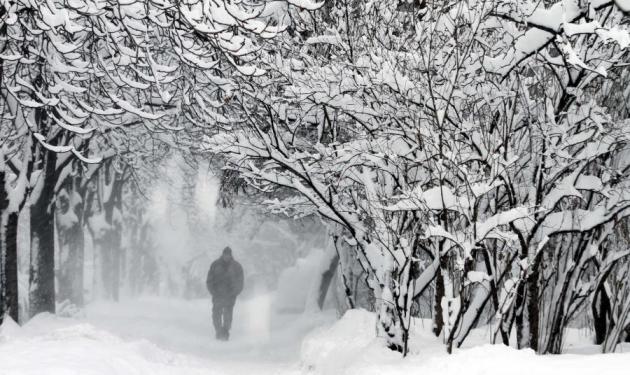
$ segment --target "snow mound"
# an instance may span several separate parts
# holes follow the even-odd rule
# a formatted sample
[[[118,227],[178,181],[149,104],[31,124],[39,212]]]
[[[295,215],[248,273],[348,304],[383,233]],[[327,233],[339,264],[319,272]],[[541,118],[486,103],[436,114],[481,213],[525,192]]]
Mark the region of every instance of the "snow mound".
[[[253,331],[243,326],[235,332],[235,340],[227,343],[209,340],[208,301],[173,301],[145,300],[121,305],[101,303],[86,309],[89,320],[61,318],[48,314],[40,314],[22,327],[7,319],[0,328],[0,375],[60,374],[95,375],[197,375],[240,375],[244,374],[269,375],[400,375],[418,374],[439,375],[594,375],[626,375],[630,366],[630,353],[608,354],[568,354],[542,357],[529,350],[518,350],[500,345],[488,345],[481,328],[470,337],[478,346],[454,351],[454,355],[447,355],[442,340],[431,335],[430,322],[417,320],[412,323],[413,351],[406,359],[386,348],[383,340],[376,337],[376,316],[364,310],[349,310],[339,321],[331,322],[332,316],[308,314],[292,317],[279,315],[267,343],[251,343]],[[300,363],[296,363],[292,349],[306,331],[311,331],[302,342]],[[286,355],[273,356],[276,351],[286,351]],[[582,344],[571,350],[581,350],[585,348]],[[588,350],[598,349],[589,345]]]
[[[413,347],[411,352],[406,358],[386,348],[382,339],[377,338],[375,333],[376,319],[375,314],[362,310],[349,310],[341,319],[328,327],[315,330],[304,339],[300,356],[302,369],[311,374],[333,375],[398,375],[421,374],[456,375],[466,374],[485,375],[560,375],[564,374],[579,375],[591,375],[596,373],[610,375],[618,375],[627,374],[630,367],[630,353],[612,354],[589,354],[537,355],[531,350],[519,350],[501,345],[484,344],[479,337],[478,345],[470,348],[457,350],[451,355],[447,354],[441,338],[437,338],[430,333],[430,324],[417,319],[411,332]]]
[[[342,318],[331,326],[326,328],[320,328],[310,333],[303,341],[301,351],[301,363],[304,368],[322,374],[340,374],[362,363],[366,364],[377,358],[381,360],[389,360],[400,358],[398,354],[385,348],[384,342],[376,337],[376,317],[374,313],[359,309],[354,309],[346,312]]]
[[[626,374],[630,365],[630,353],[618,354],[602,354],[580,355],[571,354],[555,355],[536,355],[531,349],[519,350],[501,345],[494,345],[486,344],[476,347],[457,351],[451,356],[444,354],[423,361],[421,355],[410,358],[408,363],[417,369],[419,373],[432,373],[444,375],[459,374],[508,375],[557,375],[561,374],[582,375],[602,374],[611,375],[619,375]],[[392,373],[398,374],[398,371]],[[389,374],[393,372],[385,372]]]
[[[19,334],[20,327],[9,315],[5,316],[2,324],[0,327],[0,342],[7,340]]]
[[[194,359],[162,350],[146,340],[127,342],[105,331],[100,330],[91,325],[70,320],[64,321],[51,315],[41,315],[36,318],[34,323],[21,328],[11,323],[3,324],[0,345],[0,374],[41,374],[122,375],[151,374],[155,375],[168,374],[196,374],[207,373],[207,369],[200,368]],[[65,322],[65,327],[55,328],[44,334],[39,329],[45,327],[57,327]]]

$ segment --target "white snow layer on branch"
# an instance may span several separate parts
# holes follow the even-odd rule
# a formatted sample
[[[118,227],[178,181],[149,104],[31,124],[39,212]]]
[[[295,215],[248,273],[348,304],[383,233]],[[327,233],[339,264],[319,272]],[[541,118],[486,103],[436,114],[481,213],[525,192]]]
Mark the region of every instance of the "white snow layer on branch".
[[[51,145],[50,143],[46,142],[46,137],[39,133],[34,133],[33,135],[43,147],[52,152],[61,154],[71,152],[75,155],[78,159],[87,164],[94,164],[98,163],[102,161],[102,157],[98,157],[92,158],[86,157],[77,150],[72,145],[60,146]]]
[[[597,35],[605,41],[612,40],[618,43],[621,48],[626,48],[630,43],[630,35],[627,30],[623,30],[619,28],[606,29],[596,24],[576,24],[575,22],[584,18],[588,13],[589,6],[597,8],[613,5],[613,1],[598,0],[586,1],[587,5],[575,0],[559,1],[549,8],[544,8],[539,2],[533,2],[515,5],[523,9],[505,12],[498,11],[499,15],[518,23],[522,23],[529,26],[527,30],[515,36],[513,46],[506,52],[500,52],[496,57],[485,57],[484,64],[489,71],[503,75],[507,74],[517,65],[527,57],[534,54],[556,38],[562,32],[568,36],[591,32]],[[575,65],[587,67],[569,46],[565,52],[569,55],[569,62]],[[627,5],[627,0],[619,0],[614,2],[622,11]],[[600,69],[596,70],[601,74],[606,74]]]

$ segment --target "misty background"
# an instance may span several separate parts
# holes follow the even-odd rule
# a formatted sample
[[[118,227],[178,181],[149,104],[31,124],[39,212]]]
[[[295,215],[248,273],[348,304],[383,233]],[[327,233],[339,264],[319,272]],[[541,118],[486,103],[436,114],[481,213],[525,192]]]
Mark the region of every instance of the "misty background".
[[[104,261],[102,250],[106,245],[97,234],[106,225],[102,214],[91,217],[84,232],[83,290],[85,303],[106,299],[113,300],[155,296],[191,299],[209,299],[205,281],[211,262],[219,257],[223,248],[228,245],[233,249],[235,258],[243,265],[245,276],[245,287],[240,299],[248,299],[258,295],[274,296],[269,301],[275,310],[296,313],[317,307],[321,275],[330,265],[334,252],[326,229],[319,219],[311,217],[297,219],[268,212],[243,195],[226,208],[218,204],[221,172],[202,162],[195,168],[175,154],[160,167],[161,178],[150,185],[140,187],[133,202],[123,201],[123,212],[116,212],[116,219],[122,222],[120,253],[118,296],[114,298],[111,291],[104,285],[116,272],[112,263]],[[28,296],[29,238],[29,210],[23,210],[20,215],[18,248],[20,297]],[[55,270],[57,290],[68,252],[55,230]],[[61,316],[77,316],[82,314],[82,307],[67,299],[57,299],[57,314]],[[326,308],[334,308],[338,304],[336,291],[327,297]],[[20,298],[20,320],[26,320],[25,309],[28,305],[28,298]],[[128,209],[132,206],[140,206],[143,214],[134,216]],[[134,235],[140,237],[140,246],[132,243]],[[64,225],[63,214],[57,216],[58,225]],[[139,233],[132,233],[132,229],[140,227]]]

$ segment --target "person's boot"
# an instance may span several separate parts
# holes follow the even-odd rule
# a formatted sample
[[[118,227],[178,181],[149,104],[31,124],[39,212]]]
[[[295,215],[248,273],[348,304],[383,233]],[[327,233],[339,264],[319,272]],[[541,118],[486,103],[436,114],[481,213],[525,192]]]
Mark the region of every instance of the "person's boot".
[[[224,331],[224,335],[223,336],[225,341],[228,341],[229,339],[229,332],[226,328]]]

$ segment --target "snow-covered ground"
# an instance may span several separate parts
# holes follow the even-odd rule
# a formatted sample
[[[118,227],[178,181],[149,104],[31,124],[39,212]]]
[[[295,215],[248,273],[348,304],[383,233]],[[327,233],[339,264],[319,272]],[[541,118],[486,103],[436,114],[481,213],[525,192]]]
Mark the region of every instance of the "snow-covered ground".
[[[87,375],[240,374],[246,375],[357,374],[407,375],[412,373],[433,375],[477,375],[560,374],[583,375],[596,373],[604,375],[627,374],[630,368],[630,353],[550,356],[536,356],[532,351],[520,351],[502,346],[482,345],[460,350],[448,357],[443,347],[430,333],[428,324],[418,321],[414,330],[413,354],[405,359],[383,348],[382,343],[374,337],[374,315],[364,311],[352,310],[337,322],[333,314],[280,314],[271,312],[271,296],[263,295],[237,304],[232,340],[226,343],[214,340],[211,324],[209,300],[173,300],[149,298],[118,303],[102,302],[91,304],[80,318],[61,318],[49,315],[39,315],[21,328],[10,322],[0,329],[0,374],[76,374]],[[571,333],[572,352],[595,352],[595,347],[579,343],[583,336]],[[473,333],[483,341],[484,329]]]
[[[301,354],[301,367],[318,374],[371,375],[399,375],[418,374],[441,375],[585,375],[620,375],[630,373],[630,353],[608,354],[597,354],[598,347],[587,343],[588,338],[576,332],[570,332],[569,343],[571,352],[581,352],[590,354],[572,354],[540,356],[529,350],[518,350],[500,345],[487,344],[488,329],[480,329],[473,332],[467,348],[455,351],[453,355],[446,354],[444,347],[432,334],[430,321],[417,320],[411,334],[413,339],[410,355],[402,361],[398,354],[385,349],[382,342],[374,337],[375,315],[359,310],[351,310],[340,320],[329,327],[319,328],[307,336],[303,344]]]
[[[211,320],[211,300],[177,300],[146,298],[118,303],[98,302],[87,306],[83,317],[61,318],[50,315],[39,315],[20,328],[10,321],[0,329],[0,374],[78,374],[119,375],[151,374],[265,374],[292,373],[299,356],[301,339],[311,330],[335,319],[334,314],[271,314],[271,296],[265,295],[237,303],[230,342],[215,341]]]

